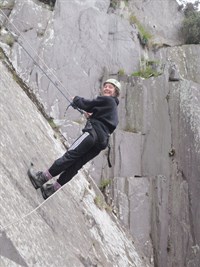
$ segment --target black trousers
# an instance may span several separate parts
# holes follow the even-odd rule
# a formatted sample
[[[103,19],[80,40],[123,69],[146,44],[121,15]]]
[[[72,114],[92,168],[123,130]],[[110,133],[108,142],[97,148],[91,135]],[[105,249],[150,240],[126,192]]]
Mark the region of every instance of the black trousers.
[[[92,134],[88,132],[84,132],[72,145],[69,149],[61,158],[57,159],[49,169],[49,173],[54,177],[60,174],[59,179],[58,177],[57,182],[61,185],[63,185],[70,181],[78,172],[82,167],[82,166],[95,157],[99,154],[102,149],[97,145],[98,139],[97,141],[97,136]]]

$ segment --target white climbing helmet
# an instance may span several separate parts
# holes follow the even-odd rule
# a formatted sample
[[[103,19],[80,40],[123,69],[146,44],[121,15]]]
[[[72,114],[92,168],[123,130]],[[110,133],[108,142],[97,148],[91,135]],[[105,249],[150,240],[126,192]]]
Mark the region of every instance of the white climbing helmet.
[[[106,80],[103,85],[107,84],[105,83],[110,83],[114,85],[117,89],[118,93],[120,93],[121,89],[121,83],[115,79],[111,79],[113,78]]]

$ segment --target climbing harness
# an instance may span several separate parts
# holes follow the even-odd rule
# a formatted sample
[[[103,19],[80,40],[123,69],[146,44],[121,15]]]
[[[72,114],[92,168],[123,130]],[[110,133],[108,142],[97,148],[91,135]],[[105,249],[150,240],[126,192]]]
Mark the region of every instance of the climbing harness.
[[[16,31],[17,32],[19,36],[17,37],[22,37],[22,38],[27,44],[40,61],[45,67],[50,75],[51,75],[57,80],[55,81],[50,77],[29,52],[21,42],[16,38],[11,30],[7,28],[7,29],[11,35],[12,35],[15,40],[22,48],[28,55],[43,73],[55,87],[63,96],[69,103],[68,107],[66,109],[65,114],[68,109],[71,106],[82,114],[84,114],[83,110],[82,110],[74,105],[74,103],[68,97],[72,98],[71,94],[69,92],[63,85],[56,75],[53,72],[42,59],[37,53],[36,51],[24,37],[17,28],[11,21],[9,21],[9,17],[0,9],[1,14],[3,15],[5,19],[9,22]],[[66,96],[63,92],[59,87],[59,86],[61,87],[68,93],[69,97]]]

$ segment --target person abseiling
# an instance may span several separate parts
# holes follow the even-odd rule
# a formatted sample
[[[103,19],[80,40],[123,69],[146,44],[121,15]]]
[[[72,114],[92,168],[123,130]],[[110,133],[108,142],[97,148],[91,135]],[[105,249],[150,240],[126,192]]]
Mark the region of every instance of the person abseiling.
[[[119,103],[118,98],[120,94],[121,86],[120,82],[115,79],[109,79],[104,82],[100,96],[92,100],[89,100],[82,97],[76,96],[73,99],[72,105],[74,108],[78,108],[86,112],[88,119],[80,137],[71,145],[66,153],[55,161],[49,169],[43,172],[41,171],[35,172],[31,167],[28,171],[28,175],[35,189],[41,188],[43,198],[45,199],[54,193],[61,187],[72,179],[82,167],[84,165],[95,157],[104,149],[108,146],[109,137],[117,127],[118,123],[118,114],[117,107]],[[59,175],[59,178],[53,184],[46,183],[54,177]]]

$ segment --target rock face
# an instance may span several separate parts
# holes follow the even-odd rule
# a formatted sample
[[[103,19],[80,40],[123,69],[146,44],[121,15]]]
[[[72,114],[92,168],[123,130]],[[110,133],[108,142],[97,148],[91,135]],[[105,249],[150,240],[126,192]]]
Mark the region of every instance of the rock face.
[[[115,177],[110,192],[119,210],[119,216],[124,223],[131,231],[132,235],[140,241],[147,255],[152,255],[152,243],[153,245],[156,266],[188,266],[199,266],[199,224],[198,220],[200,209],[199,200],[199,181],[200,175],[199,164],[200,160],[199,141],[199,114],[200,84],[184,79],[173,82],[168,81],[169,75],[167,67],[165,73],[158,78],[152,78],[148,80],[138,79],[133,87],[127,87],[126,96],[126,122],[123,131],[119,131],[113,136],[114,143],[113,152],[115,165],[112,171],[105,170],[105,159],[102,159],[102,177]],[[178,54],[179,48],[172,51],[165,51],[168,55],[172,52]],[[199,50],[200,46],[193,46],[194,54]],[[182,46],[183,55],[189,46]],[[181,69],[181,64],[173,62]],[[198,74],[194,71],[193,78]],[[187,74],[189,77],[190,69]]]
[[[181,24],[183,18],[183,14],[179,11],[178,6],[176,1],[171,0],[158,2],[157,0],[146,0],[142,1],[138,0],[133,0],[135,1],[130,1],[129,14],[135,15],[142,23],[145,27],[153,36],[153,42],[162,45],[167,45],[172,46],[180,44],[183,42],[180,32]]]
[[[36,0],[23,2],[19,0],[14,2],[7,0],[3,10],[9,17],[9,23],[4,14],[1,14],[2,27],[1,32],[1,46],[18,74],[28,85],[43,105],[47,113],[54,118],[70,144],[75,134],[79,133],[83,123],[82,116],[70,109],[64,119],[64,113],[70,97],[78,94],[88,98],[96,95],[103,80],[110,76],[119,78],[123,86],[119,107],[120,123],[118,129],[111,138],[112,152],[112,169],[107,168],[106,156],[107,150],[103,153],[88,166],[89,172],[98,185],[102,180],[110,179],[111,183],[104,193],[109,204],[113,206],[122,222],[130,231],[134,239],[138,241],[149,261],[153,260],[156,267],[170,266],[187,267],[196,267],[200,265],[200,209],[199,200],[200,190],[199,186],[200,172],[199,126],[200,78],[200,45],[181,45],[180,27],[183,17],[175,0],[158,1],[154,0],[136,1],[119,1],[119,8],[113,9],[115,1],[102,0],[86,1],[56,1],[53,9]],[[135,15],[153,36],[149,49],[140,46],[137,26],[129,20]],[[159,76],[147,79],[130,75],[150,63]],[[15,33],[15,38],[19,42],[7,42],[9,33],[6,28]],[[46,161],[51,158],[51,153],[46,153]],[[9,3],[12,8],[8,8]],[[37,64],[45,71],[40,69]]]
[[[56,158],[63,154],[65,150],[59,139],[55,139],[55,133],[22,89],[17,85],[12,76],[0,62],[0,86],[1,90],[0,107],[1,116],[0,171],[0,211],[1,215],[0,230],[0,266],[72,266],[76,267],[87,266],[132,266],[137,267],[150,266],[135,249],[131,236],[127,234],[113,215],[106,212],[106,205],[103,201],[101,193],[90,178],[82,171],[74,180],[64,187],[53,196],[44,202],[41,196],[32,186],[27,176],[27,169],[31,160],[39,169],[44,169]]]
[[[198,266],[200,261],[200,254],[199,245],[200,241],[199,224],[200,208],[199,201],[200,183],[199,185],[200,171],[199,165],[200,159],[200,153],[199,140],[200,136],[199,127],[199,120],[200,112],[199,108],[200,94],[200,85],[186,80],[177,85],[172,87],[169,104],[170,104],[170,114],[172,129],[172,145],[176,153],[172,158],[171,171],[171,175],[170,194],[169,210],[173,216],[169,217],[170,229],[177,229],[174,231],[172,230],[168,237],[169,253],[173,253],[177,257],[171,263],[182,262],[183,267],[184,265],[183,257],[180,256],[180,251],[185,251],[187,266]],[[184,233],[184,239],[182,239],[180,233]]]

